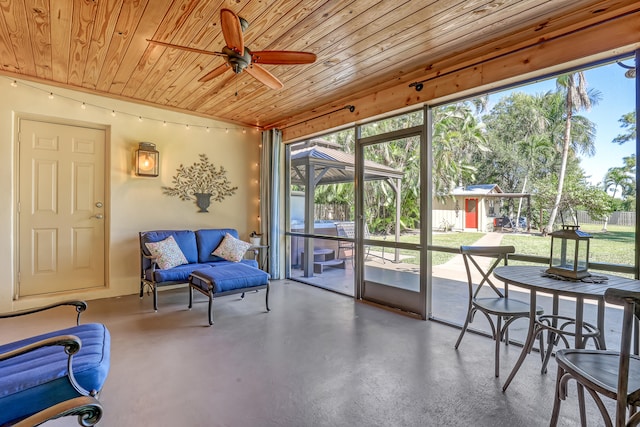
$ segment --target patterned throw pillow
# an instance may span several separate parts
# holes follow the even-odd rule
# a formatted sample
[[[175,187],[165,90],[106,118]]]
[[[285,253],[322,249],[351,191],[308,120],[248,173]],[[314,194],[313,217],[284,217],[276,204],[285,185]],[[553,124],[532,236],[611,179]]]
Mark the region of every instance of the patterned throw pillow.
[[[226,233],[225,237],[217,248],[213,251],[212,255],[218,256],[226,260],[235,262],[239,262],[244,256],[247,250],[251,247],[250,243],[237,239],[228,233]]]
[[[156,262],[160,269],[167,269],[189,263],[172,235],[163,240],[158,242],[149,242],[145,243],[152,256],[157,257]]]

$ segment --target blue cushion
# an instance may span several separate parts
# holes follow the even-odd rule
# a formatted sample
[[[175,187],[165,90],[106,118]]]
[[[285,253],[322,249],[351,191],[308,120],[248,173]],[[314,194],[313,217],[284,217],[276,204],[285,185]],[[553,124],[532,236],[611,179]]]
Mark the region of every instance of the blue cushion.
[[[156,242],[161,241],[172,235],[179,246],[185,257],[189,263],[194,263],[198,262],[198,249],[196,243],[195,233],[190,230],[158,230],[156,231],[148,231],[142,233],[142,249],[146,255],[150,255],[150,254],[144,243],[149,242]]]
[[[32,414],[62,401],[79,396],[71,386],[66,377],[68,356],[65,354],[63,346],[52,346],[38,349],[28,353],[0,362],[0,425]],[[82,341],[81,349],[73,358],[73,372],[78,383],[87,390],[101,390],[108,373],[110,365],[110,334],[103,324],[84,324],[11,343],[0,346],[0,354],[7,352],[44,339],[61,335],[75,335]]]
[[[187,283],[189,275],[196,270],[210,268],[209,264],[192,263],[194,264],[187,264],[174,267],[170,269],[163,270],[157,269],[155,270],[153,279],[151,277],[151,269],[147,270],[146,275],[148,280],[154,280],[156,282],[178,282]]]
[[[227,233],[231,234],[235,239],[239,237],[237,230],[228,228],[224,229],[203,229],[195,231],[198,253],[198,262],[202,263],[223,261],[225,260],[222,258],[211,254],[221,243]]]
[[[267,285],[269,280],[269,275],[265,272],[259,269],[240,263],[231,263],[226,265],[219,265],[208,269],[197,271],[198,275],[209,281],[213,286],[213,294],[263,285]],[[208,284],[202,281],[192,277],[190,282],[205,290],[208,290]]]
[[[220,261],[210,262],[203,265],[207,265],[213,267],[225,265],[230,265],[243,264],[254,268],[258,268],[258,263],[256,260],[250,259],[243,259],[238,263],[231,261],[224,260]]]

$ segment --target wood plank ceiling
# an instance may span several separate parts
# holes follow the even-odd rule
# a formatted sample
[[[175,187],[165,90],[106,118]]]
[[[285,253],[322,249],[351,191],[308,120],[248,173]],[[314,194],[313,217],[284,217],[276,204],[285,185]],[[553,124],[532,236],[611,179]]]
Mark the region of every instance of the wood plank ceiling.
[[[636,1],[570,0],[244,0],[1,0],[0,5],[0,74],[41,82],[232,122],[261,127],[284,126],[295,117],[342,106],[350,96],[362,97],[403,82],[409,83],[428,70],[433,74],[435,64],[447,64],[497,56],[550,34],[573,31],[639,8]],[[250,23],[244,34],[245,44],[253,50],[296,50],[314,52],[318,59],[311,65],[280,66],[264,65],[285,84],[282,90],[269,89],[244,72],[237,75],[229,72],[206,83],[197,80],[224,62],[223,58],[153,45],[147,38],[199,49],[220,51],[225,44],[220,27],[220,8],[229,8]]]

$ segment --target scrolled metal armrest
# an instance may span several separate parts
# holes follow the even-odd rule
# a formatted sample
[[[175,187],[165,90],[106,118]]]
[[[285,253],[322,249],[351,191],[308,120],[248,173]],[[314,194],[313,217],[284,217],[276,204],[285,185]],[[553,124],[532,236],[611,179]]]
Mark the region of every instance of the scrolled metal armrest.
[[[63,346],[65,354],[68,356],[67,363],[67,371],[66,375],[71,385],[80,395],[87,396],[93,396],[97,394],[97,391],[87,391],[77,382],[73,373],[72,362],[73,357],[81,348],[81,341],[79,337],[67,334],[47,338],[4,353],[0,355],[0,362],[6,360],[31,352],[40,348],[54,346]]]
[[[153,255],[147,255],[143,253],[142,256],[145,258],[150,260],[151,262],[151,267],[154,272],[157,265],[157,261],[158,257]]]
[[[9,318],[32,314],[48,310],[54,308],[62,306],[75,306],[77,314],[77,324],[79,325],[80,320],[80,316],[82,312],[86,311],[88,305],[85,301],[77,300],[68,300],[40,307],[29,309],[8,313],[0,313],[0,319],[5,318]]]
[[[15,424],[14,427],[30,427],[42,424],[46,421],[67,416],[77,415],[79,424],[83,426],[93,426],[98,423],[102,417],[103,411],[102,406],[96,398],[91,396],[82,396],[67,400],[47,408]]]
[[[67,355],[71,356],[77,353],[81,347],[81,341],[76,335],[61,335],[41,340],[10,351],[5,353],[0,354],[0,361],[7,360],[20,355],[28,353],[40,348],[59,345],[64,347],[64,350]]]

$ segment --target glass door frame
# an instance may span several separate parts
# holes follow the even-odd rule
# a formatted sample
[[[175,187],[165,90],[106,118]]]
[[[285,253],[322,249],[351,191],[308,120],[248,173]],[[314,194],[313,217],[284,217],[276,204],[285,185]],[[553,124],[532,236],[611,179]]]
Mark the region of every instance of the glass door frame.
[[[356,162],[355,195],[355,209],[356,229],[355,244],[356,248],[355,255],[356,298],[413,313],[423,319],[427,319],[427,288],[429,265],[426,248],[427,244],[427,236],[430,229],[426,207],[430,186],[430,178],[427,157],[427,141],[429,134],[427,127],[428,116],[426,108],[422,125],[363,138],[361,134],[361,125],[357,126],[356,131],[355,156]],[[369,146],[416,136],[420,138],[420,190],[421,194],[420,243],[416,244],[364,239],[364,149]],[[419,273],[419,293],[402,289],[365,279],[364,275],[365,249],[367,245],[379,246],[393,250],[400,249],[406,249],[418,251],[420,260]]]

